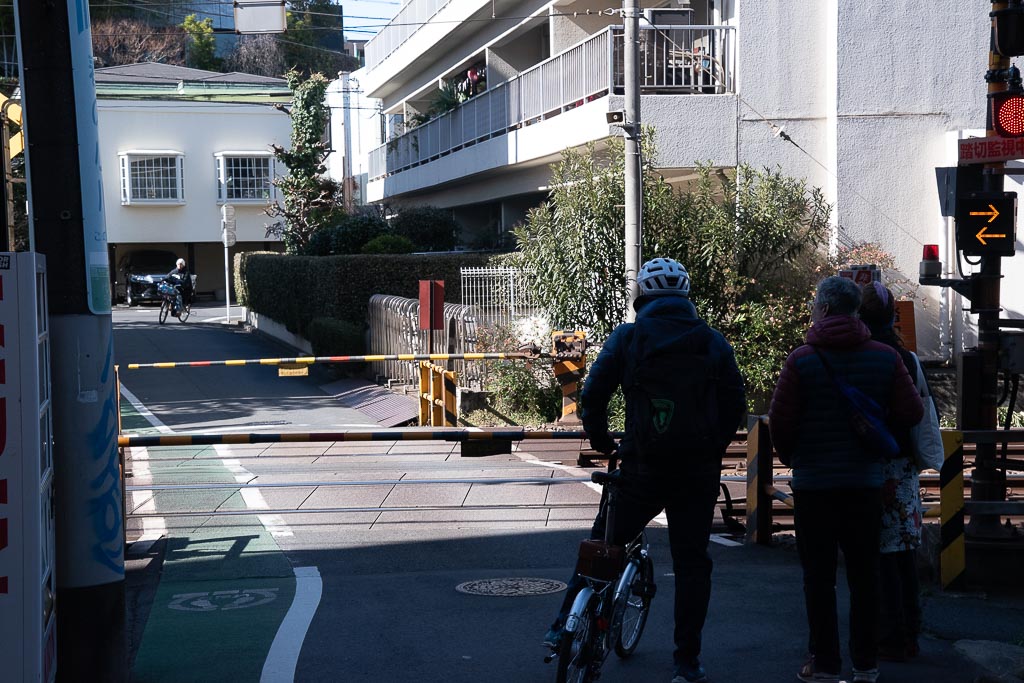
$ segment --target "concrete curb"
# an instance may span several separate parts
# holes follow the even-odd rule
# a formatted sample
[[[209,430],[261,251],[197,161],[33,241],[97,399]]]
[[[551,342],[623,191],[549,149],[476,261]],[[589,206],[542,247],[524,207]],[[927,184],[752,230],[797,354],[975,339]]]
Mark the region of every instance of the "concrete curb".
[[[954,649],[963,656],[974,662],[982,669],[982,673],[976,678],[974,683],[1018,683],[1024,680],[1024,647],[996,641],[980,640],[959,640],[954,643]]]

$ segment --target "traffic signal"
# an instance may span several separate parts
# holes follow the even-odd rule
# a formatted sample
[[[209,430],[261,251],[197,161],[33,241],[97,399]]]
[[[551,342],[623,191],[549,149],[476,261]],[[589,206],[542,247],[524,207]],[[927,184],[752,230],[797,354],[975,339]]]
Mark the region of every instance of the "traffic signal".
[[[1024,8],[1019,0],[1012,0],[1007,8],[991,12],[990,16],[993,20],[993,49],[1002,56],[1009,57],[1024,55]]]
[[[1012,66],[1011,75],[1007,90],[988,94],[992,128],[1000,137],[1014,138],[1024,136],[1024,89],[1022,89],[1020,76],[1016,68]]]

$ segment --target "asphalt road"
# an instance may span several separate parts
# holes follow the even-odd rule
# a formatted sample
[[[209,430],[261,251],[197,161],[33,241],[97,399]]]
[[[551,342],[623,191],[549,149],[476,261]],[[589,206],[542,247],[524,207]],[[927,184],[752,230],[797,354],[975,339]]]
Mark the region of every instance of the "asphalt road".
[[[131,449],[130,512],[130,562],[133,681],[160,681],[552,681],[556,666],[543,663],[542,636],[563,594],[530,594],[568,578],[578,542],[586,534],[598,495],[589,484],[556,482],[563,478],[586,477],[587,472],[562,464],[556,453],[528,446],[509,455],[467,459],[450,443],[379,441],[374,442]],[[705,633],[705,661],[714,682],[791,682],[804,656],[806,638],[799,568],[793,551],[740,546],[721,536],[710,548],[716,565],[712,611]],[[138,400],[124,406],[125,422],[138,432],[261,428],[306,431],[305,426],[364,424],[368,418],[339,409],[315,378],[278,378],[271,367],[156,370],[122,374],[124,385]],[[157,325],[155,308],[115,311],[115,351],[119,363],[292,355],[258,336],[197,317],[185,324]],[[671,677],[672,576],[665,528],[656,521],[648,531],[660,589],[642,643],[632,660],[607,662],[601,681],[668,681]],[[889,665],[882,680],[962,683],[973,678],[973,667],[955,653],[946,635],[923,640],[924,656],[914,663]],[[230,487],[145,491],[148,485],[226,484]],[[979,610],[978,628],[1006,628]],[[466,582],[483,582],[484,595],[466,592]],[[527,480],[517,483],[489,483],[498,478]],[[138,406],[153,413],[149,420],[137,412]]]

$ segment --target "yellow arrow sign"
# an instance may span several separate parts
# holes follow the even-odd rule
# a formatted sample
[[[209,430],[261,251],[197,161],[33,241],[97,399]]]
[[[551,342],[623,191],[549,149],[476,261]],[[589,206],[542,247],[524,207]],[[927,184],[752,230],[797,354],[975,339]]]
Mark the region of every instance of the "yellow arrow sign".
[[[976,235],[977,238],[982,245],[986,245],[986,239],[990,239],[1005,238],[1007,234],[996,234],[990,233],[986,234],[986,227],[988,226],[983,226],[979,232]]]
[[[972,216],[989,216],[988,224],[992,222],[1000,215],[997,209],[991,204],[989,204],[990,211],[971,211],[970,214]]]

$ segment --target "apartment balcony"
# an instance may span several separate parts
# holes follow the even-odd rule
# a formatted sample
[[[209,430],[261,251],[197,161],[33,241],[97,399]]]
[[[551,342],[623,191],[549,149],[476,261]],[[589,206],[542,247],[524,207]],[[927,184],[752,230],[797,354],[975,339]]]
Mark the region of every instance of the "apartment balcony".
[[[370,153],[368,199],[375,200],[424,189],[470,175],[519,164],[551,162],[565,149],[620,133],[608,127],[606,112],[623,108],[623,33],[618,25],[595,34],[571,48],[463,103],[458,107],[390,140]],[[735,28],[722,26],[642,27],[640,60],[643,121],[657,129],[664,166],[691,166],[697,159],[735,163]],[[700,136],[687,135],[687,145],[665,142],[684,131],[700,131]]]

